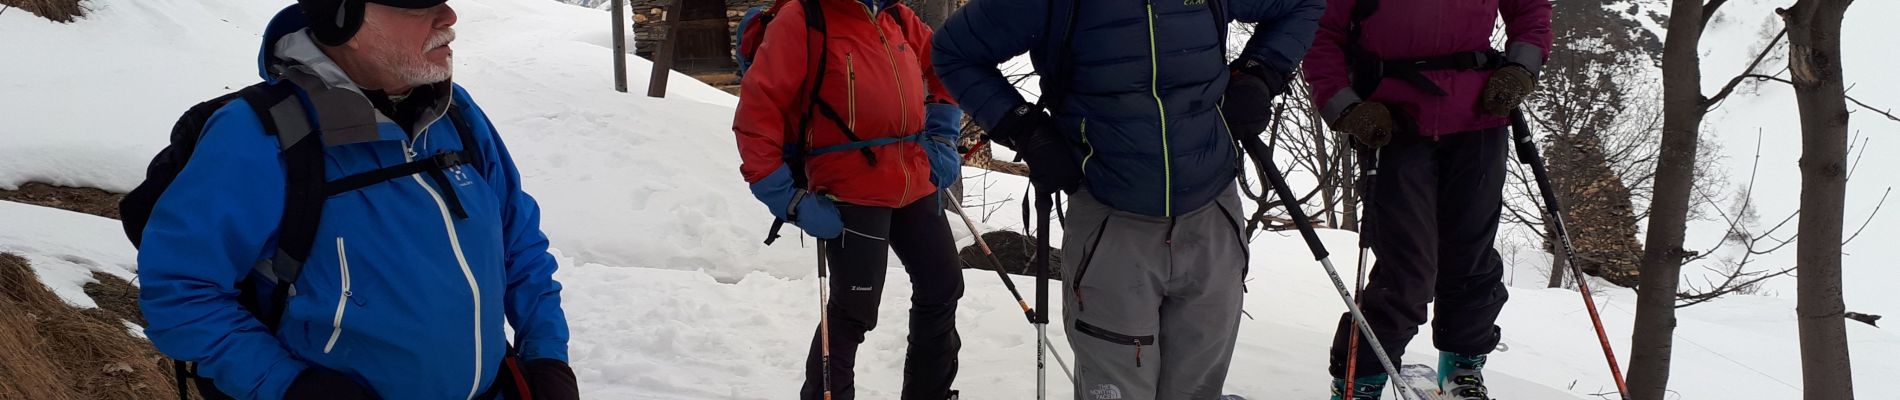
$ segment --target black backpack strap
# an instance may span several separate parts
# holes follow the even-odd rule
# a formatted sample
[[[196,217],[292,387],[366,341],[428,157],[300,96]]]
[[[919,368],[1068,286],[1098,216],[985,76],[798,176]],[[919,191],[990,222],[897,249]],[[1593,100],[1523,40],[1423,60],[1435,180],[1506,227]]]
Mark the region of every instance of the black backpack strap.
[[[469,217],[461,201],[458,192],[445,171],[460,165],[472,165],[478,168],[482,165],[480,151],[474,138],[473,130],[462,115],[463,107],[453,106],[447,114],[462,144],[462,150],[454,152],[442,152],[423,158],[397,165],[373,170],[352,175],[322,184],[322,193],[325,198],[414,174],[426,174],[440,189],[440,194],[453,217],[461,220]]]
[[[464,114],[468,110],[458,103],[452,104],[447,116],[456,130],[462,145],[459,157],[464,163],[472,165],[478,170],[485,165],[484,158],[474,134],[475,132]]]
[[[808,189],[810,185],[805,169],[805,150],[810,122],[815,111],[819,109],[821,101],[819,94],[824,81],[824,71],[828,66],[829,44],[828,31],[823,15],[822,7],[818,4],[818,0],[798,0],[803,8],[805,23],[809,30],[816,33],[820,42],[818,56],[814,67],[808,67],[813,78],[810,86],[805,89],[809,90],[806,107],[799,119],[797,129],[786,133],[790,137],[786,160],[793,175],[795,189]]]
[[[275,286],[268,307],[256,316],[275,333],[284,307],[310,253],[321,216],[324,194],[324,156],[321,135],[317,134],[294,85],[285,79],[273,83],[263,83],[240,90],[240,95],[254,110],[266,133],[279,139],[280,153],[285,163],[286,181],[284,211],[278,226],[277,250],[272,258],[258,268]]]
[[[1363,32],[1364,21],[1377,12],[1381,0],[1356,0],[1353,5],[1349,17],[1345,40],[1342,47],[1346,56],[1350,87],[1362,98],[1370,98],[1385,75],[1382,63],[1378,56],[1363,47],[1360,42]]]

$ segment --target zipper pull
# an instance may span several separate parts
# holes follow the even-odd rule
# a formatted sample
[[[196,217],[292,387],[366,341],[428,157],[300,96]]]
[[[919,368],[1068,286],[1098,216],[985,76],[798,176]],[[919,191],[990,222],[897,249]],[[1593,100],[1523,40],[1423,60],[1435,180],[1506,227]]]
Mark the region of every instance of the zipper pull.
[[[1073,291],[1077,302],[1077,312],[1081,312],[1085,311],[1083,295],[1078,284]]]
[[[1142,349],[1142,345],[1139,339],[1133,340],[1135,348],[1135,366],[1139,369],[1142,365],[1141,359]]]

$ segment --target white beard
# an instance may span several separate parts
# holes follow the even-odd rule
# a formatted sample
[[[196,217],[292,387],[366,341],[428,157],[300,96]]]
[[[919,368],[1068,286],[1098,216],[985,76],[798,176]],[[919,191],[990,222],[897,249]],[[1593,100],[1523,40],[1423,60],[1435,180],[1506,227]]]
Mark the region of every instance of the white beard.
[[[436,31],[430,38],[420,52],[402,52],[391,49],[385,51],[371,52],[370,57],[378,66],[392,74],[394,78],[403,84],[413,86],[422,86],[450,80],[453,72],[452,58],[447,59],[442,65],[431,62],[424,57],[428,50],[445,45],[454,40],[455,34],[452,28]],[[379,36],[383,33],[371,28],[369,33],[372,37]]]

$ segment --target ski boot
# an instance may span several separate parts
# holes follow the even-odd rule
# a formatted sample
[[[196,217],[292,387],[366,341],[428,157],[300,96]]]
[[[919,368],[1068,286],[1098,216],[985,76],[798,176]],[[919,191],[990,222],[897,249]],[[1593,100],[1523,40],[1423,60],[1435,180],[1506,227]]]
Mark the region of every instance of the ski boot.
[[[1488,391],[1485,385],[1482,370],[1487,359],[1487,355],[1466,356],[1449,352],[1441,352],[1439,367],[1439,386],[1445,399],[1452,400],[1489,400]]]
[[[1354,379],[1353,387],[1349,396],[1341,392],[1347,384],[1344,379],[1335,378],[1331,386],[1332,400],[1379,400],[1389,378],[1387,374],[1377,374],[1358,377]]]

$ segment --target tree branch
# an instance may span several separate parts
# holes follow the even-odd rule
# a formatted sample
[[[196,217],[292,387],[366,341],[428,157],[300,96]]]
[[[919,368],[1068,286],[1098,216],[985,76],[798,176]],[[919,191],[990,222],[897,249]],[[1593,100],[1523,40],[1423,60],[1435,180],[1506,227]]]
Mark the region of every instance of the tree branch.
[[[1721,285],[1699,293],[1679,292],[1677,298],[1686,302],[1677,304],[1675,308],[1683,308],[1711,301],[1722,296],[1746,290],[1767,279],[1791,274],[1797,269],[1792,267],[1770,274],[1762,274],[1766,271],[1744,272],[1739,267],[1733,272],[1726,275],[1725,282]],[[1735,280],[1753,275],[1753,278],[1736,284]]]
[[[1703,8],[1701,23],[1705,31],[1708,24],[1721,6],[1727,2],[1727,0],[1710,0]]]
[[[1848,100],[1865,109],[1881,115],[1895,122],[1900,122],[1900,117],[1893,114],[1888,110],[1878,109],[1867,104],[1850,95],[1844,97]],[[1772,81],[1793,85],[1794,83],[1787,79],[1773,76],[1757,74],[1746,74],[1736,78],[1751,78],[1759,80]]]
[[[1863,224],[1857,229],[1855,233],[1850,236],[1842,242],[1843,246],[1851,242],[1860,235],[1869,224],[1873,218],[1884,204],[1884,202],[1891,190],[1891,186],[1884,191],[1880,199],[1877,203],[1873,211],[1871,211],[1867,219],[1863,221]]]
[[[1772,52],[1787,35],[1787,31],[1785,27],[1764,48],[1740,75],[1733,78],[1714,96],[1704,100],[1702,104],[1704,111],[1715,109],[1724,100],[1733,93],[1737,86],[1743,82],[1745,78],[1753,74],[1755,70]],[[1713,0],[1710,7],[1705,8],[1704,24],[1708,19],[1713,13],[1713,8],[1718,6],[1727,0]]]

